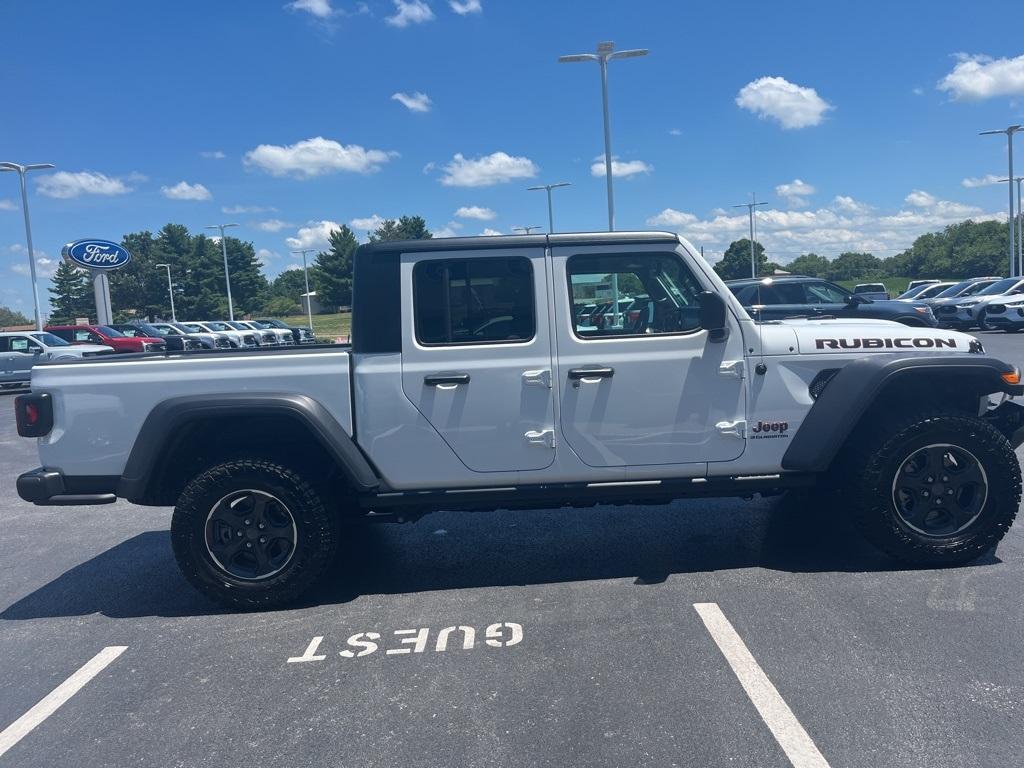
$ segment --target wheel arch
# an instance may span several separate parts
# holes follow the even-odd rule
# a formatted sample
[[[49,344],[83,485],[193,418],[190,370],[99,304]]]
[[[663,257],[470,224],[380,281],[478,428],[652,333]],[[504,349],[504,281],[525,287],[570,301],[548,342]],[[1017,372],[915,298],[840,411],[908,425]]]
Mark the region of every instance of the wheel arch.
[[[380,487],[379,476],[350,436],[322,404],[305,395],[228,393],[220,395],[200,395],[171,398],[156,405],[143,422],[118,484],[117,495],[137,504],[170,505],[192,473],[207,468],[211,460],[246,454],[282,455],[291,449],[290,459],[308,461],[316,469],[325,471],[336,470],[344,485],[356,493],[372,492]]]
[[[786,471],[825,472],[852,435],[860,428],[870,429],[872,420],[902,409],[940,404],[953,410],[977,415],[980,397],[999,392],[1015,395],[1024,394],[1024,386],[1009,384],[1001,376],[1014,372],[1014,367],[998,359],[974,355],[959,357],[932,355],[907,356],[873,355],[849,363],[832,378],[811,407],[783,456],[782,466]]]

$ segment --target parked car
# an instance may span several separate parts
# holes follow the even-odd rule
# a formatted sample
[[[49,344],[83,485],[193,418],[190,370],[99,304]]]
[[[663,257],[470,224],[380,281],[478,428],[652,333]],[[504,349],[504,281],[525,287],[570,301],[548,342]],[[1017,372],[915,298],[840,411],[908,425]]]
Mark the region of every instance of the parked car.
[[[140,321],[130,323],[120,324],[112,324],[111,327],[129,337],[135,337],[158,338],[163,340],[168,351],[186,351],[203,348],[201,341],[196,337],[178,332],[172,333],[167,330],[152,324]]]
[[[174,322],[155,322],[150,324],[159,331],[164,339],[175,336],[187,336],[197,341],[203,349],[226,349],[232,347],[230,339],[227,335],[208,332],[197,325]]]
[[[256,327],[252,324],[245,321],[222,321],[235,330],[244,332],[249,331],[254,332],[257,346],[278,346],[280,342],[277,334],[269,330],[265,331]]]
[[[891,298],[890,293],[883,283],[867,283],[855,285],[853,294],[876,301],[880,300],[885,301]]]
[[[795,275],[758,279],[727,280],[726,284],[752,316],[758,320],[777,320],[796,317],[812,317],[863,318],[889,320],[912,326],[935,327],[937,323],[930,309],[925,304],[897,301],[873,301],[857,295],[831,282],[818,278]]]
[[[962,297],[955,302],[945,303],[934,310],[940,326],[965,330],[975,327],[985,330],[992,330],[987,321],[987,307],[994,301],[1002,297],[1017,296],[1024,293],[1024,278],[1010,277],[992,283],[982,290],[967,297]]]
[[[986,330],[999,330],[1016,333],[1024,330],[1024,296],[1016,294],[992,298],[985,308],[985,322]]]
[[[35,504],[94,504],[116,499],[174,509],[168,538],[186,580],[208,597],[235,608],[266,609],[299,600],[333,571],[349,522],[412,521],[434,510],[540,508],[662,502],[688,497],[769,495],[821,483],[869,541],[895,559],[923,568],[965,564],[991,552],[1014,522],[1022,496],[1015,448],[1024,440],[1021,371],[985,354],[980,341],[964,333],[861,319],[798,319],[756,324],[693,246],[670,233],[606,233],[378,242],[360,246],[354,255],[356,291],[352,348],[283,349],[234,356],[229,365],[210,365],[223,354],[139,357],[120,364],[45,363],[32,370],[32,391],[14,402],[18,433],[35,440],[41,466],[16,478],[20,498]],[[587,285],[609,273],[631,273],[655,305],[653,328],[643,335],[576,330],[569,292],[549,287]],[[117,561],[121,578],[151,578],[155,589],[167,584],[158,560],[142,563]]]
[[[0,332],[0,385],[6,388],[29,384],[32,366],[43,361],[54,360],[67,361],[114,353],[114,348],[105,345],[91,344],[74,345],[52,333],[35,331],[25,332]]]
[[[208,332],[224,334],[229,340],[234,348],[250,348],[258,346],[258,342],[256,333],[250,330],[242,331],[235,329],[223,321],[192,321],[189,325],[196,325]]]
[[[916,287],[935,283],[940,282],[938,279],[918,279],[916,280],[912,280],[909,282],[905,293],[910,291]]]
[[[625,321],[626,312],[634,300],[633,297],[621,297],[618,301],[618,311],[616,316],[615,305],[615,301],[609,302],[592,315],[592,324],[598,328],[622,328]]]
[[[987,276],[966,279],[958,282],[928,299],[921,300],[935,311],[940,307],[949,304],[954,304],[967,297],[979,293],[990,285],[1002,279],[1001,277]]]
[[[117,352],[122,353],[165,351],[167,345],[161,337],[135,336],[129,337],[110,326],[102,325],[46,325],[45,330],[73,344],[107,345]]]
[[[247,321],[240,321],[246,326],[260,333],[262,339],[267,339],[269,334],[274,337],[272,344],[277,345],[291,345],[296,343],[291,329],[280,329],[256,320],[249,320]]]
[[[899,296],[896,300],[904,301],[911,300],[917,300],[922,301],[927,298],[931,298],[938,295],[942,291],[954,285],[953,281],[944,282],[926,283],[915,286]]]
[[[261,325],[291,332],[294,343],[299,344],[309,344],[316,343],[315,333],[310,328],[299,326],[291,326],[279,319],[275,318],[262,318],[252,321]]]
[[[583,325],[587,323],[591,314],[599,306],[595,303],[590,303],[588,304],[576,305],[576,325]]]

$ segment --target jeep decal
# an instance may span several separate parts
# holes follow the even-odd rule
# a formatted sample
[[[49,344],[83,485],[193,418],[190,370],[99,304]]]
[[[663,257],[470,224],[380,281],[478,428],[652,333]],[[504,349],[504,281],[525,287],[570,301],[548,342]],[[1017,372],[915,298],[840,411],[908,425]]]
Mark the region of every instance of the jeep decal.
[[[819,338],[815,340],[817,349],[887,349],[898,348],[902,349],[913,348],[957,348],[956,338],[904,337],[896,338],[867,338],[839,339]]]
[[[751,430],[751,439],[770,438],[788,438],[789,423],[785,421],[768,422],[762,421],[758,421]]]

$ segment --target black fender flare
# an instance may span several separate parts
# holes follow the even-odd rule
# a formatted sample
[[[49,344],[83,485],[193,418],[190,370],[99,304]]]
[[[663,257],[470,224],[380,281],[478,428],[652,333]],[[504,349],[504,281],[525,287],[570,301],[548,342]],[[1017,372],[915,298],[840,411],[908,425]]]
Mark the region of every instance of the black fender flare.
[[[867,355],[840,368],[810,408],[782,458],[782,468],[788,471],[825,472],[864,414],[886,387],[899,380],[927,372],[954,375],[981,396],[998,392],[1014,395],[1024,394],[1024,386],[1007,383],[1002,376],[1016,371],[1015,367],[995,358],[984,356],[921,355],[905,356],[885,354]]]
[[[335,462],[356,492],[365,493],[376,491],[382,485],[379,477],[350,436],[321,403],[307,396],[283,393],[221,393],[170,398],[159,403],[148,414],[138,434],[118,484],[117,496],[137,503],[146,497],[150,480],[172,435],[184,426],[201,419],[229,415],[234,418],[262,415],[284,415],[302,424]]]

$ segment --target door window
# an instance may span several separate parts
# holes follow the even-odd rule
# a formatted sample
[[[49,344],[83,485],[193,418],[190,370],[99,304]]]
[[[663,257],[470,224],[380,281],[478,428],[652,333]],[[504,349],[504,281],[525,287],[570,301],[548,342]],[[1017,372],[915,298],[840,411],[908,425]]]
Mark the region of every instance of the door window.
[[[489,343],[522,343],[532,340],[536,331],[534,284],[532,265],[528,259],[521,257],[482,258],[421,261],[414,266],[413,276],[416,340],[424,346],[444,346]]]
[[[846,302],[848,296],[839,287],[825,282],[805,283],[808,304],[841,304]]]
[[[102,343],[102,341],[98,335],[86,329],[74,329],[74,342]]]
[[[9,337],[10,351],[30,354],[36,349],[41,349],[38,345],[30,340],[29,338],[21,336]]]
[[[790,283],[776,283],[766,285],[752,286],[753,289],[751,299],[753,305],[778,305],[801,304],[805,303],[804,291],[800,284]]]
[[[675,254],[644,253],[640,254],[610,254],[573,256],[566,262],[571,304],[587,299],[607,300],[607,308],[600,307],[593,313],[589,325],[574,324],[574,333],[580,338],[689,333],[699,330],[699,298],[702,288],[690,271]],[[618,292],[619,307],[617,312],[613,300]]]

